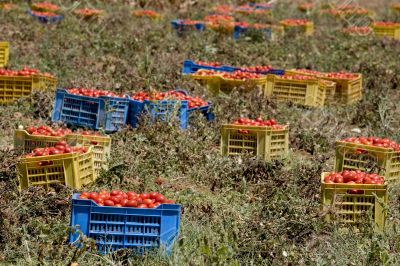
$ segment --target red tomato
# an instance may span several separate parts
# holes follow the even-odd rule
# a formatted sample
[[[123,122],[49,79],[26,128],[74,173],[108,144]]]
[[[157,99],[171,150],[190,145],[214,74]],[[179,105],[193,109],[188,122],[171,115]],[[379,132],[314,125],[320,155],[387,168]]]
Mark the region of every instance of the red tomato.
[[[85,195],[83,195],[81,194],[79,198],[80,199],[87,199],[89,198]]]
[[[113,201],[111,200],[105,200],[104,203],[105,206],[114,206],[115,205]]]
[[[155,204],[151,203],[149,205],[148,203],[148,208],[155,208]]]
[[[165,196],[164,196],[160,194],[158,195],[157,195],[155,199],[157,203],[158,202],[163,203],[165,200],[166,199]]]
[[[116,204],[113,206],[118,207],[124,207],[120,204]]]
[[[145,204],[141,204],[136,207],[140,208],[145,208],[149,207]]]
[[[111,195],[111,196],[115,196],[121,193],[120,192],[119,190],[112,190]]]
[[[144,201],[144,199],[149,199],[150,197],[150,195],[145,193],[141,193],[143,194],[140,194],[140,199],[141,197]]]
[[[157,192],[152,192],[149,194],[150,198],[151,199],[155,199],[158,194]]]
[[[128,200],[125,206],[130,207],[137,207],[138,206],[138,202],[135,200]]]
[[[150,205],[148,204],[153,204],[153,201],[150,199],[144,199],[143,202],[143,204]]]
[[[112,196],[111,195],[110,200],[112,200],[115,204],[116,202],[116,204],[121,202],[122,199],[120,197]]]
[[[128,201],[128,199],[122,199],[120,203],[122,206],[126,206],[126,205]]]

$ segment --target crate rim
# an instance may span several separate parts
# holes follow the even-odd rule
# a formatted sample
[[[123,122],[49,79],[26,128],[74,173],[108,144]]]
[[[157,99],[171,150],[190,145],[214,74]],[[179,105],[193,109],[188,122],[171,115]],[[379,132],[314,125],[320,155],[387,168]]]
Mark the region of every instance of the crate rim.
[[[23,154],[20,158],[20,163],[32,163],[49,160],[49,161],[53,160],[68,159],[74,159],[82,155],[86,155],[92,153],[92,146],[90,146],[87,152],[83,154],[81,153],[68,153],[64,154],[52,155],[42,156],[26,158]]]
[[[337,140],[339,141],[336,141],[336,147],[340,147],[355,148],[360,149],[364,148],[372,151],[386,153],[400,153],[400,151],[396,151],[390,148],[379,147],[356,143],[346,142],[341,140]]]
[[[182,208],[181,204],[161,204],[155,208],[144,208],[130,207],[126,207],[106,206],[101,206],[99,205],[94,201],[90,199],[80,199],[79,197],[81,193],[73,193],[71,200],[75,200],[84,201],[91,203],[91,205],[95,205],[92,207],[99,207],[103,208],[106,207],[112,209],[124,210],[128,209],[131,210],[138,209],[142,211],[146,211],[161,210],[159,211],[168,210],[175,210],[173,211],[179,210]],[[169,209],[167,208],[170,207],[175,207],[171,209]],[[165,207],[160,207],[160,206],[164,206]]]
[[[60,92],[64,92],[69,95],[81,97],[85,99],[114,99],[127,100],[131,99],[129,97],[129,95],[125,94],[123,98],[120,97],[106,96],[92,97],[81,95],[69,93],[67,88],[57,88],[57,92],[60,91]]]

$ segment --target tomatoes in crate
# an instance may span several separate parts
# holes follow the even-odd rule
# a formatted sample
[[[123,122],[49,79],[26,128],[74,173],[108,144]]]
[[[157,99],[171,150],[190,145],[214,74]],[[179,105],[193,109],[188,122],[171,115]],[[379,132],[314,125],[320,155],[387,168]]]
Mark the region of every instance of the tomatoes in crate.
[[[38,10],[52,11],[53,12],[57,11],[61,8],[58,6],[48,2],[41,2],[43,3],[38,3],[32,4],[32,8]]]
[[[263,117],[259,117],[255,119],[255,120],[247,118],[240,118],[233,122],[233,124],[238,125],[254,126],[265,127],[270,127],[273,129],[283,129],[284,127],[283,125],[279,125],[275,119],[271,119],[265,120],[261,118]]]
[[[328,184],[332,184],[336,183],[340,184],[344,183],[349,184],[374,184],[381,185],[385,183],[385,181],[383,177],[377,174],[371,174],[365,173],[359,170],[354,171],[350,171],[346,170],[345,171],[339,172],[333,172],[328,175],[327,174],[324,178],[324,183]]]
[[[38,147],[34,149],[33,150],[32,152],[25,155],[26,158],[35,157],[64,154],[76,153],[80,153],[82,154],[87,152],[88,151],[88,147],[84,146],[76,146],[72,147],[67,144],[66,141],[62,140],[60,141],[59,141],[52,147],[38,148]]]
[[[105,96],[112,97],[122,98],[126,97],[122,94],[119,95],[113,92],[105,90],[101,90],[84,88],[69,88],[71,89],[67,89],[68,93],[76,95],[78,95],[96,98],[98,97]]]
[[[225,72],[221,74],[222,77],[226,79],[244,80],[261,78],[263,76],[260,74],[254,73],[241,71],[239,70],[240,71],[236,71],[229,73]]]
[[[369,137],[352,137],[343,140],[341,141],[352,143],[365,145],[378,147],[383,148],[391,149],[397,152],[400,152],[400,145],[393,141],[387,138]]]
[[[208,105],[208,102],[205,101],[199,97],[194,97],[186,95],[183,93],[178,91],[158,92],[154,92],[150,93],[141,91],[143,92],[137,92],[132,95],[132,99],[142,102],[145,100],[180,100],[180,101],[184,100],[188,101],[189,110],[190,109]]]
[[[306,25],[310,23],[310,21],[306,19],[285,19],[280,22],[284,25],[293,26],[302,26]]]
[[[30,68],[26,67],[24,67],[24,68],[20,70],[16,70],[4,69],[0,68],[0,76],[25,76],[42,75],[48,77],[53,77],[51,74],[47,73],[42,73],[37,69]]]
[[[103,11],[102,10],[86,8],[82,8],[84,9],[79,9],[74,11],[74,13],[75,13],[79,15],[87,17],[99,15],[103,13]]]
[[[79,199],[87,199],[92,200],[101,206],[127,207],[138,208],[155,208],[162,204],[172,204],[176,202],[168,199],[163,195],[156,192],[151,192],[150,194],[144,193],[136,193],[132,191],[125,192],[118,190],[112,190],[111,192],[104,190],[97,192],[81,192]]]

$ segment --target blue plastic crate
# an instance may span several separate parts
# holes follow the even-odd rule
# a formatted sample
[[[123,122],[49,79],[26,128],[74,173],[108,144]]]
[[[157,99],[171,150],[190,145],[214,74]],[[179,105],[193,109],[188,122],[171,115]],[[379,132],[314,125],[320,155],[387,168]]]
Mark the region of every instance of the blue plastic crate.
[[[266,4],[258,3],[249,3],[249,7],[250,6],[256,9],[263,9],[268,10],[273,8],[274,6],[273,4],[269,4],[265,3]]]
[[[98,130],[102,128],[107,132],[113,132],[117,131],[125,126],[128,118],[129,100],[128,98],[118,98],[103,96],[95,98],[71,94],[64,89],[58,89],[56,92],[56,96],[52,116],[52,121],[55,122],[60,121],[70,125],[78,126]]]
[[[61,15],[60,15],[52,17],[44,16],[40,16],[33,13],[32,12],[31,10],[27,10],[26,13],[37,19],[40,23],[47,24],[54,24],[59,22],[65,17]]]
[[[135,100],[130,100],[129,111],[129,123],[133,128],[137,128],[138,118],[145,112],[149,114],[152,121],[158,120],[165,121],[170,121],[176,119],[179,123],[181,129],[188,129],[189,119],[190,115],[196,111],[199,111],[203,114],[207,121],[214,121],[214,115],[211,111],[211,102],[209,105],[196,108],[188,109],[188,101],[163,100],[159,101],[153,101],[145,100],[144,102],[140,102]]]
[[[197,64],[190,60],[186,60],[183,62],[182,73],[183,74],[192,74],[196,72],[197,70],[201,69],[218,71],[227,72],[233,72],[234,70],[234,68],[233,67],[225,66],[217,67],[205,66]]]
[[[172,20],[171,23],[172,28],[175,30],[178,35],[179,36],[180,36],[186,31],[194,30],[199,31],[204,31],[205,27],[205,24],[203,23],[197,23],[193,25],[182,24],[184,20]]]
[[[250,29],[247,27],[235,26],[234,29],[234,39],[238,39],[242,36],[246,34],[246,32]],[[272,28],[267,28],[265,29],[258,29],[259,32],[260,30],[263,34],[265,38],[265,39],[270,40],[272,39],[272,33],[273,35]]]
[[[120,207],[99,206],[94,201],[85,199],[79,199],[79,193],[75,193],[72,198],[70,226],[81,231],[83,235],[96,240],[96,245],[100,253],[105,254],[124,248],[133,250],[136,253],[141,254],[155,252],[161,247],[166,254],[170,254],[173,244],[179,233],[180,221],[180,214],[181,206],[177,204],[162,204],[155,208],[151,209]],[[79,246],[79,232],[70,233],[69,242]]]

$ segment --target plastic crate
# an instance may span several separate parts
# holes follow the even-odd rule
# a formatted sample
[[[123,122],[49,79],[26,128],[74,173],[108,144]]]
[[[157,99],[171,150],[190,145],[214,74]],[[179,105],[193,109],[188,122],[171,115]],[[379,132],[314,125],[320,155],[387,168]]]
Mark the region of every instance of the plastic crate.
[[[297,74],[309,76],[313,76],[324,80],[331,81],[336,83],[336,89],[334,98],[337,102],[345,104],[351,104],[358,101],[362,99],[362,74],[355,73],[356,77],[352,79],[343,79],[326,77],[326,73],[321,73],[320,75],[316,74],[302,72],[301,70],[291,69],[293,70],[285,70],[285,74],[290,75],[295,75]]]
[[[181,129],[187,129],[188,127],[190,114],[196,111],[200,111],[205,117],[208,121],[212,121],[214,117],[210,110],[211,106],[211,102],[209,105],[196,108],[188,109],[188,101],[163,100],[159,101],[152,101],[146,100],[142,103],[131,99],[130,106],[129,119],[129,123],[133,128],[137,128],[138,117],[145,111],[149,114],[152,121],[159,119],[163,121],[172,121],[175,119],[178,121]]]
[[[9,43],[7,42],[0,42],[0,68],[7,66],[9,58]]]
[[[25,97],[30,97],[33,90],[39,90],[42,88],[40,84],[40,76],[33,76],[26,77],[20,76],[0,76],[0,104],[8,104],[12,103],[20,98]]]
[[[40,75],[39,78],[39,83],[40,89],[45,90],[56,90],[57,86],[57,79],[54,77],[52,77]]]
[[[79,199],[79,194],[75,193],[72,198],[72,202],[70,226],[78,229],[86,236],[95,240],[99,252],[105,254],[113,252],[123,248],[132,250],[136,253],[141,255],[156,252],[161,248],[166,254],[170,254],[174,242],[178,237],[180,225],[180,214],[181,206],[177,204],[162,204],[155,208],[151,209],[100,206],[91,200]],[[79,244],[79,233],[70,234],[69,243]]]
[[[367,172],[371,172],[372,171],[377,173],[384,177],[386,181],[396,181],[400,179],[400,152],[396,152],[390,149],[359,144],[337,141],[336,144],[335,171],[339,172],[345,170],[359,170]]]
[[[284,129],[272,129],[268,127],[249,126],[230,124],[224,124],[221,129],[221,154],[225,156],[246,154],[247,153],[260,157],[264,160],[269,161],[287,156],[289,148],[289,130],[287,125]]]
[[[336,90],[336,82],[325,80],[321,80],[321,84],[325,91],[325,104],[330,104],[335,102]]]
[[[65,17],[61,15],[51,16],[43,16],[32,13],[31,9],[25,12],[30,15],[34,18],[38,20],[40,23],[47,24],[54,24],[59,22]]]
[[[186,75],[187,74],[193,74],[199,70],[201,69],[218,71],[225,72],[232,72],[235,70],[231,67],[222,66],[218,67],[205,66],[197,64],[194,62],[190,60],[186,60],[183,62],[182,73],[182,74]]]
[[[256,31],[262,33],[262,34],[266,40],[272,40],[273,38],[273,32],[272,28],[257,29],[253,29],[248,27],[244,27],[236,25],[234,28],[234,39],[238,39],[250,31]]]
[[[387,37],[392,38],[398,40],[400,40],[400,23],[399,25],[387,26],[380,26],[372,25],[372,29],[373,29],[375,35],[379,37]]]
[[[107,170],[108,166],[107,162],[110,157],[111,149],[111,144],[112,140],[110,136],[98,136],[88,135],[74,134],[66,135],[66,140],[69,145],[76,146],[76,145],[81,146],[92,146],[93,153],[94,169],[97,177],[99,176],[102,169]]]
[[[326,221],[337,221],[346,225],[356,227],[368,221],[368,212],[371,212],[375,227],[375,230],[380,231],[384,230],[386,214],[385,209],[379,202],[380,201],[386,204],[388,197],[387,185],[347,184],[328,184],[324,183],[324,177],[331,173],[323,172],[321,178],[321,202],[323,210],[327,213],[325,217]],[[353,194],[350,190],[358,190],[358,194]],[[333,212],[326,212],[333,207]]]
[[[46,147],[51,147],[55,145],[58,141],[65,139],[65,136],[43,136],[33,135],[29,134],[26,130],[20,129],[16,129],[14,135],[14,149],[15,149],[21,152],[25,153],[33,151],[33,149],[37,147],[41,148]]]
[[[178,35],[179,36],[181,36],[184,32],[196,30],[194,31],[204,31],[205,27],[205,24],[203,23],[198,23],[191,25],[183,24],[184,20],[173,20],[172,22],[171,20],[171,25]]]
[[[313,35],[314,31],[314,24],[311,22],[306,23],[308,24],[302,25],[289,25],[282,23],[280,24],[283,26],[285,35],[286,35],[299,32],[299,33],[303,33],[305,36],[309,36]]]
[[[41,186],[47,189],[53,184],[61,184],[69,186],[76,189],[79,189],[83,186],[95,181],[96,177],[94,170],[93,155],[92,148],[90,147],[87,153],[83,154],[73,153],[69,154],[53,155],[28,158],[22,158],[18,164],[18,171],[19,175],[20,189],[26,188],[32,186]],[[51,165],[39,166],[39,162],[51,162]]]
[[[107,132],[114,132],[119,130],[125,126],[127,122],[129,105],[129,98],[118,98],[103,96],[95,98],[71,94],[64,89],[59,89],[56,91],[56,95],[52,117],[52,121],[55,122],[62,121],[69,125],[84,127],[96,130],[103,128]]]
[[[324,105],[325,101],[325,88],[323,84],[317,79],[307,80],[296,80],[284,79],[274,75],[268,75],[264,93],[266,97],[275,97],[278,102],[292,102],[300,105],[314,107],[319,107]]]

